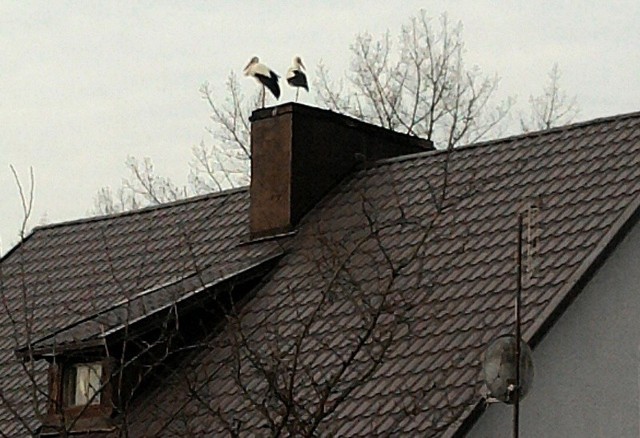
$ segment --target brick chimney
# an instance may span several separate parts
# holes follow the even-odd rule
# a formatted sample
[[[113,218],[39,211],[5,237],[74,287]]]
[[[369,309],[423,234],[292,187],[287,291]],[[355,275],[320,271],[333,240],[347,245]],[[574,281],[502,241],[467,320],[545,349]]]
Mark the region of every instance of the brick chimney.
[[[250,119],[252,123],[251,132],[252,171],[250,191],[250,229],[252,238],[267,237],[292,230],[306,213],[330,190],[363,161],[371,161],[432,150],[433,146],[431,142],[416,137],[398,133],[329,111],[294,103],[288,103],[254,111]]]

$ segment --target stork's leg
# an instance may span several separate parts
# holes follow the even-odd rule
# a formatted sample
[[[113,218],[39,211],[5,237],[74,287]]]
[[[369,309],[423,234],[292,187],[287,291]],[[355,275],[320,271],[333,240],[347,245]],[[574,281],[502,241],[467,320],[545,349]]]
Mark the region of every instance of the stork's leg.
[[[262,108],[266,107],[265,106],[265,100],[266,90],[264,85],[262,85]]]
[[[298,87],[297,86],[296,95],[295,101],[298,102],[298,99],[300,88]]]

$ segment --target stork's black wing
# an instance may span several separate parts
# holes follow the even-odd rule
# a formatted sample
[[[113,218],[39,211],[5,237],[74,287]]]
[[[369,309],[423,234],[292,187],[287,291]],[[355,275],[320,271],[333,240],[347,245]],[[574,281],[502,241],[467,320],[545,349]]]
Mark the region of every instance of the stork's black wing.
[[[255,77],[266,87],[272,92],[276,99],[278,99],[280,95],[280,88],[278,82],[279,76],[274,72],[270,70],[270,76],[266,76],[261,74],[255,74]]]
[[[293,70],[293,76],[287,78],[287,81],[291,86],[304,88],[307,92],[309,91],[307,79],[306,75],[300,70]]]

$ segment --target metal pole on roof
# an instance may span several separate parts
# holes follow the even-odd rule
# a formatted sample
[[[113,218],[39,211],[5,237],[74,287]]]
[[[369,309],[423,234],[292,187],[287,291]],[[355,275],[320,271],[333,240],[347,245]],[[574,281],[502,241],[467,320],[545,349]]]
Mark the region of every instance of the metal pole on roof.
[[[522,245],[523,223],[523,214],[518,212],[517,243],[517,282],[515,302],[515,361],[516,367],[515,374],[516,379],[514,393],[513,426],[513,434],[514,438],[518,438],[519,434],[519,412],[520,390],[520,357],[521,353],[520,349],[521,335],[520,331],[521,319],[520,311],[521,303],[522,275]]]
[[[530,388],[533,377],[533,365],[530,347],[521,340],[521,301],[523,277],[522,259],[523,241],[523,231],[524,213],[518,213],[517,218],[518,226],[516,264],[517,272],[514,309],[515,313],[514,329],[515,333],[498,337],[486,348],[483,360],[483,367],[484,381],[489,395],[505,403],[513,404],[513,437],[518,438],[519,434],[519,401],[524,398]]]

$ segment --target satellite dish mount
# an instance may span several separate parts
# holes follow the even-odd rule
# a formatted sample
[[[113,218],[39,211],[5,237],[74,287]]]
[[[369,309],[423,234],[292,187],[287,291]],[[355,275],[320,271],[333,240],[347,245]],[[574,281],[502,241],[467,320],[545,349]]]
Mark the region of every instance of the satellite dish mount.
[[[513,405],[513,436],[517,438],[519,434],[519,403],[529,391],[533,378],[533,367],[531,349],[521,338],[521,302],[522,280],[522,257],[523,213],[518,213],[516,265],[517,263],[517,278],[514,307],[515,318],[513,335],[503,335],[492,341],[485,351],[483,364],[484,380],[491,396],[505,403]],[[531,222],[531,215],[527,218]]]

